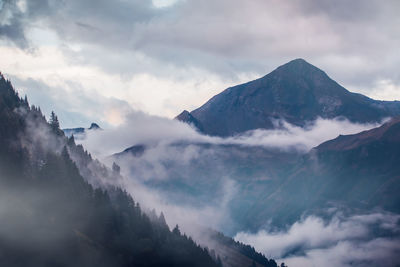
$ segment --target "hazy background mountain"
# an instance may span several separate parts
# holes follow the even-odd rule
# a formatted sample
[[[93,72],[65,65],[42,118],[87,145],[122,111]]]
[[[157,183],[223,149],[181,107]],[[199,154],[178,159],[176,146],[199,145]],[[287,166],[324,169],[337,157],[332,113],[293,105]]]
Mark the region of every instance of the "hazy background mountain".
[[[95,123],[91,123],[90,127],[88,128],[80,127],[74,128],[70,128],[62,129],[62,130],[67,137],[72,137],[70,136],[74,135],[74,137],[80,139],[85,138],[85,135],[87,131],[96,130],[102,130],[100,126],[99,125]]]

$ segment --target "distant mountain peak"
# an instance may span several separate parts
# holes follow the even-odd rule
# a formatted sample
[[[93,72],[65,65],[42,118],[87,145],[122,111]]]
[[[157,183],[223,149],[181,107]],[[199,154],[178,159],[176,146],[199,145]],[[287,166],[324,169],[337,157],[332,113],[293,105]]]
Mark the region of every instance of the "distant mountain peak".
[[[298,58],[293,60],[292,60],[278,67],[279,68],[291,67],[302,68],[309,67],[316,68],[316,67],[308,62],[302,58]]]
[[[277,119],[281,119],[298,126],[303,126],[319,117],[327,119],[338,117],[343,117],[353,122],[363,123],[380,122],[383,118],[400,115],[400,102],[376,101],[360,94],[355,94],[350,92],[333,80],[322,70],[302,59],[298,58],[280,66],[270,73],[259,79],[228,88],[219,94],[213,97],[202,106],[190,112],[184,111],[175,119],[194,125],[202,132],[209,135],[222,136],[230,136],[254,129],[271,129],[275,127],[273,122]]]
[[[313,78],[311,77],[316,75],[321,75],[326,79],[330,79],[326,73],[322,70],[303,59],[302,58],[298,58],[280,66],[272,72],[269,74],[279,74],[290,75],[294,75],[298,77],[309,78]]]
[[[74,135],[74,137],[78,139],[83,138],[88,130],[102,130],[102,129],[98,124],[93,122],[90,126],[89,128],[77,127],[79,128],[71,128],[63,129],[64,134],[68,137]]]
[[[99,125],[95,123],[91,123],[90,128],[89,126],[89,130],[94,130],[101,129]]]
[[[305,66],[309,66],[316,67],[305,60],[306,59],[301,58],[297,58],[295,59],[294,59],[288,62],[281,66],[290,65]]]

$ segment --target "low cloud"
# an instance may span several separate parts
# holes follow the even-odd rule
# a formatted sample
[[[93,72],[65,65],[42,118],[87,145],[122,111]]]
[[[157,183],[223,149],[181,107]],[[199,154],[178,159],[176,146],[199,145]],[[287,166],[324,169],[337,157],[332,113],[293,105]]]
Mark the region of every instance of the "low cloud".
[[[304,127],[295,126],[283,121],[277,121],[277,124],[282,126],[278,129],[270,130],[257,129],[235,137],[227,138],[224,142],[241,145],[258,146],[262,146],[274,148],[289,149],[296,149],[305,152],[325,141],[336,138],[340,134],[344,135],[357,133],[366,130],[377,127],[381,124],[375,123],[367,124],[353,123],[345,119],[325,119],[319,118]]]
[[[251,131],[235,136],[226,138],[214,137],[203,135],[187,124],[178,121],[150,115],[140,112],[131,112],[120,126],[109,129],[101,132],[97,131],[89,133],[87,139],[83,141],[85,147],[90,151],[102,158],[122,151],[131,146],[139,144],[150,145],[150,147],[160,144],[170,144],[178,142],[199,143],[207,143],[217,145],[262,146],[261,147],[285,150],[296,150],[305,152],[325,141],[335,138],[339,135],[353,134],[379,126],[380,123],[363,124],[353,123],[345,119],[323,119],[319,118],[304,127],[295,126],[283,121],[276,121],[278,129],[269,130],[259,129]]]
[[[229,214],[228,205],[234,196],[235,190],[235,183],[229,179],[225,179],[221,182],[220,195],[219,199],[210,199],[208,203],[195,203],[187,201],[177,202],[178,197],[174,196],[167,192],[159,191],[144,184],[134,179],[130,176],[124,176],[125,178],[121,185],[146,209],[154,209],[158,212],[163,212],[166,216],[166,220],[171,229],[178,223],[183,231],[191,235],[199,236],[199,233],[206,228],[217,229],[222,229],[226,224],[230,225],[234,224]]]
[[[300,220],[287,228],[278,230],[265,229],[256,233],[236,232],[238,228],[230,205],[241,188],[237,179],[241,174],[232,175],[233,163],[230,159],[223,162],[218,146],[233,145],[241,150],[247,147],[259,147],[284,151],[294,150],[303,153],[323,142],[342,134],[352,134],[378,126],[380,124],[356,124],[344,119],[327,120],[319,118],[302,128],[280,121],[276,122],[278,130],[257,130],[248,132],[241,135],[227,138],[204,136],[188,125],[181,122],[148,115],[140,112],[132,112],[120,126],[106,130],[89,132],[86,139],[82,141],[89,151],[111,163],[116,159],[109,156],[133,145],[142,144],[147,148],[142,156],[125,155],[118,159],[124,177],[123,186],[141,203],[148,207],[154,207],[159,211],[164,211],[169,225],[179,224],[184,231],[194,236],[201,236],[202,227],[207,226],[230,233],[237,233],[234,239],[253,246],[270,258],[274,258],[291,266],[378,266],[382,265],[393,266],[400,263],[396,256],[400,251],[400,234],[399,215],[379,212],[361,215],[346,216],[338,212],[334,213],[329,220],[316,216],[309,216]],[[156,186],[171,181],[170,187]],[[206,189],[211,184],[212,189]],[[213,164],[207,164],[214,160]]]
[[[282,127],[277,130],[255,130],[242,135],[228,138],[212,137],[201,134],[187,124],[177,121],[154,116],[139,112],[132,112],[125,119],[124,123],[117,127],[100,131],[89,131],[85,140],[78,140],[94,155],[110,165],[115,161],[121,166],[121,171],[125,179],[126,188],[142,203],[166,212],[167,217],[177,221],[182,221],[184,225],[191,225],[190,221],[205,225],[210,224],[221,230],[235,227],[230,215],[230,203],[234,193],[238,188],[237,182],[243,179],[243,173],[232,164],[240,160],[242,166],[254,169],[254,173],[248,174],[251,179],[267,180],[274,176],[274,170],[256,161],[246,153],[253,153],[243,148],[250,147],[286,151],[293,151],[304,153],[322,142],[342,134],[354,133],[374,127],[379,124],[356,124],[340,119],[329,120],[319,119],[302,128],[283,122],[276,122]],[[128,153],[121,155],[116,158],[110,156],[134,145],[143,145],[145,149],[144,153],[138,156]],[[176,186],[168,187],[158,186],[173,181],[177,182]],[[234,145],[234,151],[225,147]],[[266,161],[270,156],[266,154]]]
[[[362,215],[356,215],[347,217],[337,213],[328,221],[316,216],[309,216],[293,224],[284,231],[274,231],[262,230],[256,233],[251,233],[241,232],[236,234],[235,239],[242,242],[250,244],[260,251],[271,257],[278,258],[291,266],[398,266],[400,263],[398,256],[400,252],[400,215],[396,215],[388,213],[374,213]]]

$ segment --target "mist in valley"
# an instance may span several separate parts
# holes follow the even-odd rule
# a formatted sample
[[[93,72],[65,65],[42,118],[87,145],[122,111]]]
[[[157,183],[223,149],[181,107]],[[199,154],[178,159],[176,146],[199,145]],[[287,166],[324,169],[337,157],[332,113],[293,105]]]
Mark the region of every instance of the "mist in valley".
[[[264,223],[256,228],[244,216],[252,206],[246,202],[256,202],[250,198],[257,194],[257,183],[278,179],[284,172],[285,165],[279,166],[280,156],[292,163],[298,160],[319,144],[342,134],[353,134],[379,126],[381,124],[364,124],[352,123],[345,119],[317,119],[304,128],[297,127],[282,121],[275,122],[280,128],[276,130],[256,130],[237,136],[225,138],[206,136],[185,124],[143,114],[128,116],[123,126],[103,131],[89,131],[82,143],[110,166],[115,161],[121,168],[124,187],[142,203],[163,211],[170,226],[179,224],[183,230],[203,244],[213,247],[218,246],[206,233],[204,229],[211,228],[233,236],[236,240],[253,246],[268,257],[276,258],[292,266],[315,264],[325,266],[363,266],[366,262],[376,265],[383,263],[390,266],[398,264],[397,258],[399,237],[399,216],[377,209],[368,213],[347,210],[336,203],[331,203],[316,211],[305,211],[293,220],[282,223],[272,223],[266,214]],[[132,146],[141,148],[138,154],[123,150]],[[114,144],[104,140],[117,140]],[[371,256],[364,257],[364,252]],[[269,193],[264,191],[259,194]]]

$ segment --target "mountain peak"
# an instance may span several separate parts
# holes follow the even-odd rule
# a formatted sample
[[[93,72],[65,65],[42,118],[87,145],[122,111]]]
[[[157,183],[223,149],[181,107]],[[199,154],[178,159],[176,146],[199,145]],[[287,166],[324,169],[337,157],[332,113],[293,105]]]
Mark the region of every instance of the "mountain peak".
[[[381,121],[385,117],[400,115],[400,103],[379,101],[374,100],[362,95],[351,93],[332,79],[322,70],[302,59],[298,58],[280,66],[270,73],[259,79],[228,88],[211,99],[201,107],[191,112],[182,112],[176,119],[194,125],[202,132],[209,135],[224,136],[230,136],[256,129],[271,129],[275,127],[274,121],[282,119],[290,123],[301,127],[318,118],[331,119],[337,117],[343,117],[353,122],[365,123]]]
[[[298,65],[307,64],[312,66],[313,65],[307,62],[307,61],[302,58],[298,58],[294,59],[283,65],[292,65],[294,64]]]
[[[89,130],[94,130],[101,129],[99,125],[95,123],[91,123],[90,128],[89,126]]]
[[[318,74],[322,75],[326,78],[329,78],[324,71],[313,65],[301,58],[297,58],[297,59],[292,60],[287,63],[280,66],[274,71],[270,74],[276,73],[274,74],[278,73],[288,75],[293,75],[306,77],[310,76],[314,74]]]

